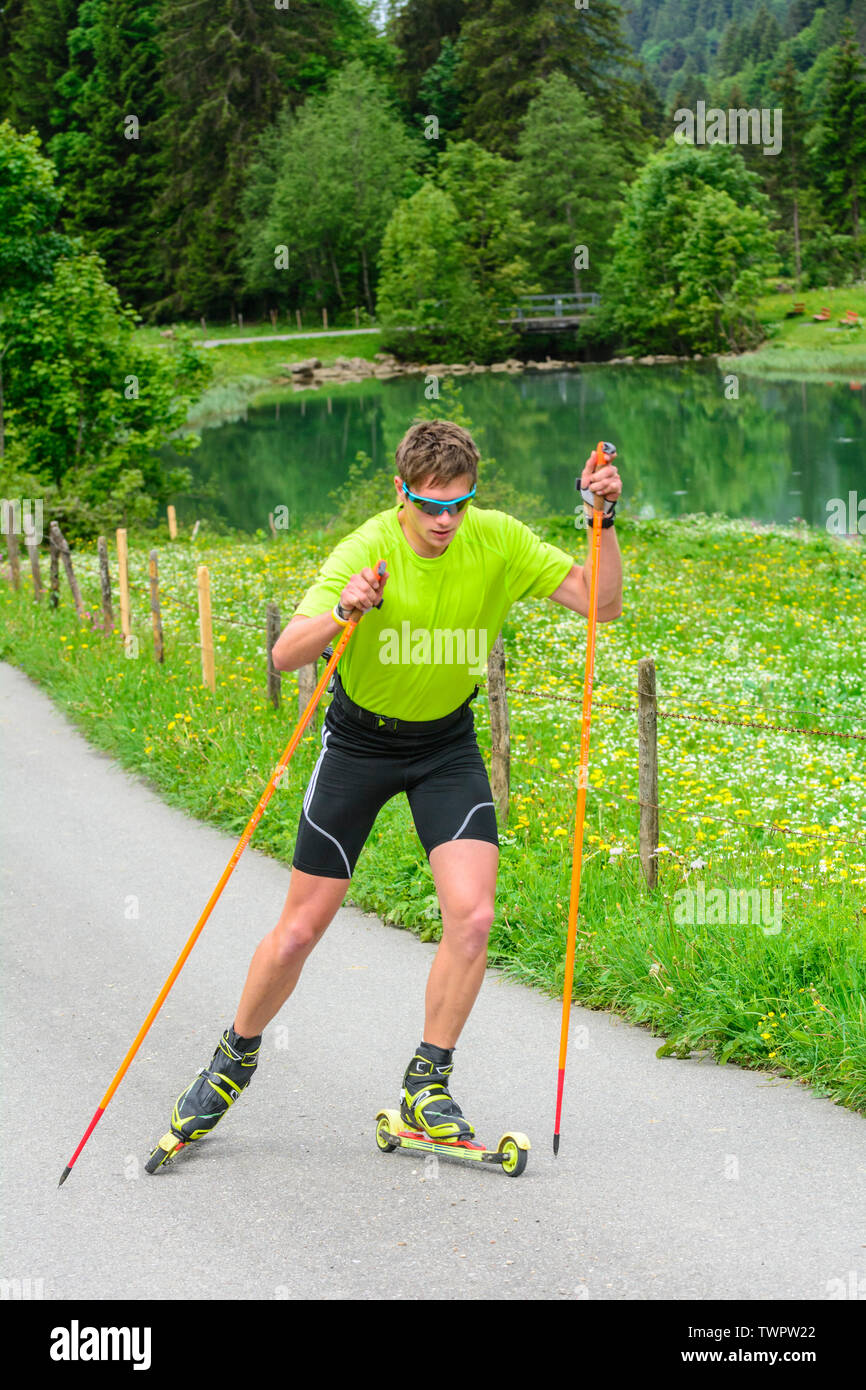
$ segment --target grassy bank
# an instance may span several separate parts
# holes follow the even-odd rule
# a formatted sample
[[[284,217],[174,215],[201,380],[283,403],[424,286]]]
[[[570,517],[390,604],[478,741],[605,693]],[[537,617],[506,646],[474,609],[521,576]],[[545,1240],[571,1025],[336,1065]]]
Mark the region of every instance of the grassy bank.
[[[786,293],[772,292],[758,302],[757,312],[766,334],[766,340],[758,350],[733,357],[722,356],[718,361],[724,370],[738,370],[761,375],[773,374],[791,378],[841,380],[866,378],[866,328],[844,328],[840,322],[851,309],[866,322],[866,285],[843,289],[823,289]],[[815,323],[813,316],[829,308],[831,317],[828,322]],[[792,313],[794,303],[803,303],[806,309],[801,316]]]
[[[767,338],[758,350],[737,355],[722,355],[717,359],[721,370],[808,380],[866,380],[866,328],[844,328],[839,323],[850,309],[866,320],[866,286],[846,289],[823,289],[788,293],[770,292],[758,301],[757,312]],[[360,357],[371,362],[382,349],[382,335],[317,337],[313,331],[308,336],[280,342],[233,342],[205,351],[214,369],[214,381],[192,411],[189,422],[197,427],[217,417],[237,414],[249,405],[265,403],[292,388],[287,363],[315,356],[326,366],[333,365],[338,357]],[[207,324],[207,338],[238,340],[249,337],[265,337],[275,331],[269,320],[245,325]],[[202,340],[201,326],[190,322],[177,327]],[[150,340],[159,342],[161,330],[143,326],[139,331]],[[829,308],[831,316],[827,323],[815,323],[812,315]],[[280,322],[276,332],[293,332],[291,323]],[[805,304],[803,315],[791,315],[795,303]]]
[[[697,518],[682,522],[632,522],[620,527],[627,572],[626,614],[600,629],[575,999],[643,1023],[666,1039],[663,1051],[701,1050],[806,1083],[866,1113],[866,871],[862,809],[866,782],[862,742],[785,732],[770,725],[866,731],[866,633],[860,620],[865,555],[820,533],[790,532]],[[59,610],[35,606],[28,580],[17,595],[0,583],[0,656],[27,671],[91,740],[154,786],[170,803],[239,836],[295,724],[297,683],[286,674],[282,709],[275,712],[265,695],[264,616],[266,601],[276,599],[285,623],[333,541],[321,531],[269,541],[160,542],[160,575],[164,597],[165,665],[153,662],[147,601],[147,539],[132,546],[130,564],[138,658],[126,659],[119,641],[77,620],[66,590]],[[502,854],[491,962],[554,994],[562,989],[584,649],[584,623],[555,606],[535,601],[515,607],[505,631],[513,742],[511,815],[501,830]],[[360,859],[351,900],[432,939],[441,929],[432,880],[403,798],[386,806]],[[636,662],[649,653],[658,665],[661,832],[660,886],[653,894],[644,889],[637,858],[637,751],[633,693]],[[290,863],[302,793],[318,750],[318,738],[306,737],[256,832],[256,846]],[[217,654],[216,693],[202,686],[196,628],[195,571],[199,562],[210,565]],[[700,887],[705,895],[765,889],[775,911],[758,922],[730,911],[718,922],[682,894]],[[74,555],[86,602],[97,611],[99,587],[94,549],[79,546]],[[482,749],[489,752],[489,713],[483,694],[474,706]],[[566,521],[544,528],[561,546],[583,550]],[[766,727],[742,728],[703,719],[754,722]]]
[[[276,392],[292,390],[291,376],[286,364],[312,357],[318,357],[324,366],[333,365],[338,357],[360,357],[371,361],[381,349],[382,339],[379,333],[354,336],[316,337],[312,332],[310,336],[283,341],[239,342],[203,350],[214,371],[213,381],[191,412],[190,423],[197,426],[212,418],[233,413],[265,400]],[[243,326],[208,324],[207,337],[236,339],[272,334],[274,330],[269,322]],[[160,343],[162,330],[143,326],[139,331],[146,340]],[[197,340],[202,338],[200,325],[186,323],[177,325],[179,331],[192,333]],[[279,323],[276,332],[291,332],[291,326]]]

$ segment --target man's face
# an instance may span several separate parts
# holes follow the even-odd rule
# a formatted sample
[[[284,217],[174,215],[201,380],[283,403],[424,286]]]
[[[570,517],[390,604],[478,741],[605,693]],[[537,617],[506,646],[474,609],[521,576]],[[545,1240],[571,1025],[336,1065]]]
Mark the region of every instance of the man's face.
[[[401,515],[405,518],[405,524],[424,546],[429,556],[442,553],[451,541],[466,515],[469,504],[451,517],[445,512],[432,516],[418,508],[403,492],[403,480],[398,476],[394,479],[399,503],[403,504]],[[437,484],[430,478],[410,489],[416,496],[446,502],[465,497],[472,490],[472,483],[468,475],[463,475],[446,484]]]

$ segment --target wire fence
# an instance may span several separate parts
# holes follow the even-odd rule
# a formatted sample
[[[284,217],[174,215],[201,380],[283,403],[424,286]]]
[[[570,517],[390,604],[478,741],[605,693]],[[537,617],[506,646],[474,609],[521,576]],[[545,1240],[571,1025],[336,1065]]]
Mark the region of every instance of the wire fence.
[[[752,710],[772,710],[798,716],[823,717],[828,711],[801,709],[742,699],[736,704],[715,697],[698,699],[679,695],[665,695],[663,703],[652,697],[652,717],[688,723],[843,742],[866,742],[866,732],[743,718],[728,718],[714,714],[688,713],[666,707],[669,703],[692,706],[705,704],[737,711],[745,704]],[[648,811],[728,824],[742,830],[799,838],[821,839],[836,844],[859,845],[866,855],[866,824],[861,835],[855,837],[837,832],[831,827],[784,824],[777,820],[758,822],[711,812],[701,806],[688,808],[640,795],[636,797],[619,792],[617,802],[599,801],[614,811],[623,800],[638,807],[642,815]],[[207,620],[256,634],[264,645],[258,649],[267,653],[269,693],[274,690],[274,673],[270,657],[275,632],[273,621],[257,622],[213,610],[207,601]],[[566,692],[505,683],[503,662],[502,697],[517,696],[542,704],[561,703],[579,710],[582,700]],[[612,710],[640,721],[641,703],[634,703],[635,691],[600,679],[595,690],[623,696],[624,700],[594,699],[593,708]],[[171,586],[158,586],[157,610],[166,602],[202,621],[202,605],[187,592]],[[155,596],[154,583],[126,582],[126,595],[146,595],[153,611]],[[212,639],[200,632],[197,642],[173,633],[172,641],[204,651],[209,648],[212,656]],[[66,547],[64,562],[80,617],[83,605],[72,572],[71,558]],[[305,702],[304,691],[309,687],[310,669],[302,668],[298,673],[300,697]],[[106,598],[105,577],[103,573],[103,612],[110,612],[110,595]],[[17,589],[18,578],[10,552],[10,580]],[[56,556],[52,553],[52,588],[56,597]],[[574,776],[554,778],[553,783],[574,785]],[[276,679],[274,703],[279,705],[279,683]],[[505,805],[507,814],[508,776],[506,771]],[[38,567],[34,567],[34,587],[38,586]],[[712,853],[725,852],[721,847],[713,846]]]
[[[808,728],[753,721],[734,720],[705,715],[689,715],[657,708],[656,713],[658,718],[666,718],[743,728],[800,734],[821,737],[866,741],[866,732],[847,732],[818,728]],[[509,693],[525,695],[542,700],[554,700],[578,706],[581,702],[574,697],[556,692],[546,692],[518,687],[508,686]],[[596,707],[616,709],[636,715],[639,707],[606,701],[593,701]]]

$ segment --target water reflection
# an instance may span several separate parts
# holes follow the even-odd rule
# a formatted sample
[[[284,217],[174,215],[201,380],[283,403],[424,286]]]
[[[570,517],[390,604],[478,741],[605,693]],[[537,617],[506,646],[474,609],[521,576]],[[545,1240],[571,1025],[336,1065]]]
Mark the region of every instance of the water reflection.
[[[702,510],[768,522],[803,518],[817,527],[826,524],[829,500],[866,490],[866,456],[863,395],[844,384],[785,382],[740,376],[738,400],[726,399],[724,377],[711,363],[649,367],[602,367],[573,372],[510,375],[488,374],[458,378],[462,403],[475,425],[484,427],[483,454],[494,457],[520,491],[538,493],[552,513],[573,511],[574,477],[599,438],[613,439],[627,484],[622,510],[643,516],[675,516]],[[361,449],[383,468],[392,467],[395,446],[425,400],[424,376],[328,388],[331,394],[299,393],[246,413],[246,418],[203,430],[203,444],[187,461],[195,479],[190,494],[174,498],[181,522],[210,516],[247,531],[267,526],[268,513],[282,504],[299,520],[329,512],[328,494],[344,484],[349,464]]]

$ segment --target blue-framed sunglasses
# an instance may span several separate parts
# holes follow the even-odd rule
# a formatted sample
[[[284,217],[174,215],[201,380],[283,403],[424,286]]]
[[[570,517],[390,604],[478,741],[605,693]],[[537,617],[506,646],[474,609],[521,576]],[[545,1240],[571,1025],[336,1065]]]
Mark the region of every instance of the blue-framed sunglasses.
[[[437,517],[444,511],[450,516],[462,512],[470,499],[475,495],[476,487],[472,488],[471,492],[463,497],[448,502],[422,497],[411,492],[404,481],[402,490],[405,496],[421,511],[430,516]]]

